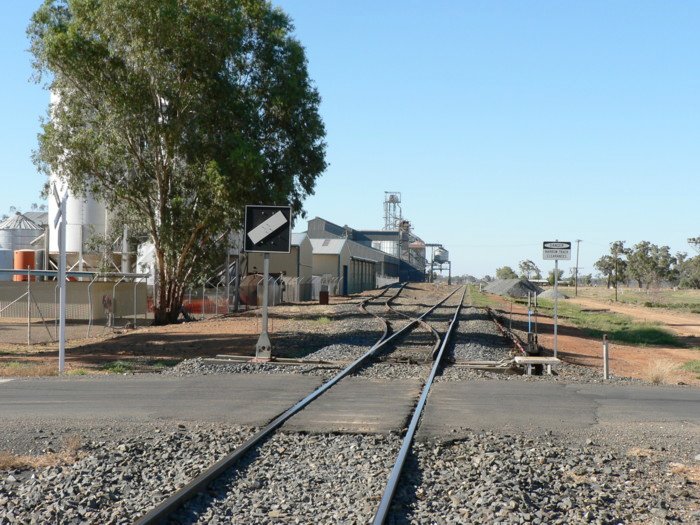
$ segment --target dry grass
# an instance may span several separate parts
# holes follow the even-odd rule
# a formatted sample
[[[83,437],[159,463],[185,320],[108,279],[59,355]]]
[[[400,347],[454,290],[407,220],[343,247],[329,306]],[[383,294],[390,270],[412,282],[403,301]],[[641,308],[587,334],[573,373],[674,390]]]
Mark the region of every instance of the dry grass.
[[[688,480],[694,483],[700,483],[700,465],[689,466],[679,463],[669,463],[669,471],[674,474],[682,476]]]
[[[640,458],[642,457],[647,458],[651,457],[656,453],[653,450],[636,447],[632,447],[627,452],[627,457],[633,457]]]
[[[589,484],[595,482],[595,478],[585,475],[580,475],[573,471],[568,471],[563,474],[564,477],[568,478],[576,485],[585,484]]]
[[[42,363],[21,362],[17,361],[9,361],[11,362],[0,363],[0,377],[30,377],[53,376],[58,374],[58,367],[57,363],[52,364]]]
[[[18,455],[6,452],[0,452],[0,470],[21,469],[48,467],[52,466],[70,464],[80,459],[81,439],[74,435],[65,437],[61,450],[57,452],[52,452],[35,456],[25,455]]]
[[[679,368],[677,363],[669,360],[656,360],[658,361],[653,361],[648,365],[646,373],[647,379],[654,384],[663,384],[671,382],[671,380],[675,375]]]

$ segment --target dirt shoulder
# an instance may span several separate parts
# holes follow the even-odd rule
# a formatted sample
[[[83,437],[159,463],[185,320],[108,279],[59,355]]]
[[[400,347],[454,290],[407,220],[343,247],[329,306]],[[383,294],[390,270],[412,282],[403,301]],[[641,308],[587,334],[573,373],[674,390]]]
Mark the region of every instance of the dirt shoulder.
[[[678,335],[689,337],[700,337],[700,314],[688,313],[670,309],[660,308],[652,308],[641,306],[577,297],[573,297],[567,300],[586,308],[607,310],[627,315],[640,322],[652,322],[661,324],[669,330]]]
[[[653,346],[642,347],[611,343],[609,347],[610,355],[609,361],[611,373],[618,376],[632,377],[649,381],[654,373],[663,375],[662,382],[670,384],[685,384],[700,387],[700,381],[695,374],[679,369],[687,361],[700,359],[700,350],[685,348],[672,348]],[[558,357],[567,362],[597,368],[602,372],[602,341],[589,336],[580,328],[560,318],[558,324]],[[585,307],[608,310],[628,315],[639,321],[654,321],[673,331],[674,326],[663,321],[664,313],[643,307],[621,306],[619,310],[605,302],[586,299],[577,300],[577,303]],[[547,354],[553,354],[553,319],[539,314],[538,321],[538,342]],[[513,304],[513,327],[527,330],[527,310],[524,306]],[[499,302],[506,318],[510,309],[510,302],[496,296],[490,297]],[[684,321],[679,321],[680,316],[676,316],[673,323],[682,325]],[[656,316],[645,315],[648,310]],[[677,332],[680,336],[690,334]]]

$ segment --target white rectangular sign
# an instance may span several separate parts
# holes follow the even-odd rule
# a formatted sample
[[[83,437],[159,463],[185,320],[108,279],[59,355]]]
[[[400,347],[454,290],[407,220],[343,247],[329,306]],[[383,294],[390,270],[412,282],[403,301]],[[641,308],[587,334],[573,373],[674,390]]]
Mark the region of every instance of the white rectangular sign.
[[[543,244],[543,260],[571,260],[571,242],[557,241],[545,241]]]
[[[263,222],[249,232],[248,236],[253,243],[257,244],[262,240],[282,226],[287,223],[287,219],[281,211],[279,211]]]

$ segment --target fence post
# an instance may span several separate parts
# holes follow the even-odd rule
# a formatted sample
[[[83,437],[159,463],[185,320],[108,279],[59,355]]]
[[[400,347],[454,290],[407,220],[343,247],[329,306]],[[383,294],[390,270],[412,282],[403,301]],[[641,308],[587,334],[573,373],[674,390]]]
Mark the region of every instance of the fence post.
[[[607,333],[603,337],[603,376],[604,380],[609,380],[609,345],[607,337]]]
[[[202,321],[204,318],[205,302],[205,291],[206,281],[204,281],[202,287],[202,292],[201,311],[201,317]]]
[[[87,332],[87,336],[89,339],[92,323],[93,321],[92,304],[91,287],[98,277],[96,273],[92,279],[87,288],[88,297],[89,319],[88,327]]]
[[[134,280],[133,297],[133,327],[135,330],[136,326],[136,320],[137,300],[136,296],[137,292],[137,288],[138,280],[135,276]]]
[[[31,267],[27,266],[27,346],[31,346],[31,290],[30,285],[31,283],[30,268]]]

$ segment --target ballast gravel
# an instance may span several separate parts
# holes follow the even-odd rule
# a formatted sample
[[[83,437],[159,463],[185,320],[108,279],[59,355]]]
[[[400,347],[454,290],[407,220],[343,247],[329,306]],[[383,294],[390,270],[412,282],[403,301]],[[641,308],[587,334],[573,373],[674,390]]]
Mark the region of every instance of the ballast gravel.
[[[151,428],[152,434],[109,441],[90,441],[83,444],[78,461],[72,464],[25,470],[0,471],[0,524],[114,524],[130,524],[167,496],[196,476],[218,459],[239,445],[252,434],[252,429],[183,423],[175,430],[163,431],[159,428]]]
[[[523,437],[486,432],[473,434],[467,439],[449,443],[415,443],[388,522],[398,524],[457,524],[480,523],[526,524],[635,524],[698,523],[700,519],[699,465],[669,461],[660,449],[630,448],[626,450],[597,444],[589,439],[581,446],[576,447]]]
[[[238,472],[216,482],[207,493],[194,499],[184,508],[176,519],[179,523],[220,524],[271,524],[292,523],[315,524],[367,523],[375,511],[377,496],[381,494],[400,446],[400,440],[397,436],[332,434],[299,434],[281,433],[275,435],[262,447],[248,455]]]

